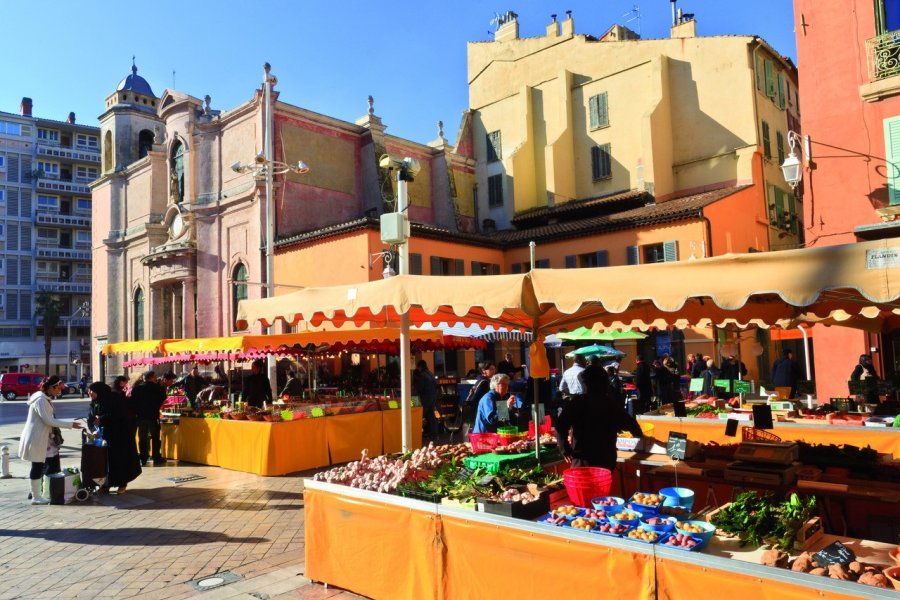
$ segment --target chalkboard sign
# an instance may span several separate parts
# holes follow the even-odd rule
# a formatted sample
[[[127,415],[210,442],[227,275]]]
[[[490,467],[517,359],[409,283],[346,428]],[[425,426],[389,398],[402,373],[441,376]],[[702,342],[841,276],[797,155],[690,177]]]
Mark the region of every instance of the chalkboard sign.
[[[669,435],[667,443],[666,454],[672,458],[678,460],[684,460],[685,458],[687,446],[687,434],[679,432],[669,432]]]
[[[722,389],[726,391],[731,391],[731,381],[727,379],[715,379],[714,382],[714,386]]]
[[[737,433],[737,429],[738,427],[739,421],[735,419],[727,419],[726,424],[725,435],[729,437],[735,437]]]
[[[684,401],[675,401],[673,404],[675,417],[687,417],[687,412],[686,405]]]
[[[799,380],[796,384],[796,393],[800,395],[815,395],[816,391],[815,382],[811,380]]]
[[[856,559],[855,554],[848,548],[839,541],[836,541],[813,555],[813,559],[818,566],[822,567],[826,567],[832,564],[839,563],[845,566]]]
[[[734,380],[734,393],[751,393],[751,382],[743,380]]]
[[[703,392],[703,378],[691,378],[689,385],[689,391],[694,392]]]
[[[771,429],[774,427],[772,417],[772,411],[770,406],[757,404],[752,407],[753,415],[754,427],[758,429]]]

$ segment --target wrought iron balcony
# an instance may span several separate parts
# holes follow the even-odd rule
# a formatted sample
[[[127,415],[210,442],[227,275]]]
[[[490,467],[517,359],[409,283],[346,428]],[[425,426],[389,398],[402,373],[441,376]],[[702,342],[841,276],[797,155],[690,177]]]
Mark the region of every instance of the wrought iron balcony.
[[[869,76],[870,81],[876,81],[900,74],[900,31],[893,31],[866,40],[866,48]]]

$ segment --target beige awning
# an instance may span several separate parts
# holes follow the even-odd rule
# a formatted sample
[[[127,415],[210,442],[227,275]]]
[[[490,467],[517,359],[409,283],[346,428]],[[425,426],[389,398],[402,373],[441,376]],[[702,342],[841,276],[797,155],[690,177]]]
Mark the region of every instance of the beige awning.
[[[239,325],[260,321],[268,325],[281,318],[291,324],[305,320],[315,325],[324,321],[364,323],[397,323],[399,313],[408,309],[412,324],[438,323],[491,324],[549,333],[584,326],[613,329],[722,324],[771,326],[801,317],[808,320],[829,319],[834,315],[864,316],[900,314],[900,238],[844,245],[786,251],[729,255],[706,259],[633,266],[581,269],[538,269],[523,275],[444,277],[406,275],[362,284],[306,289],[268,299],[241,301],[238,311]]]

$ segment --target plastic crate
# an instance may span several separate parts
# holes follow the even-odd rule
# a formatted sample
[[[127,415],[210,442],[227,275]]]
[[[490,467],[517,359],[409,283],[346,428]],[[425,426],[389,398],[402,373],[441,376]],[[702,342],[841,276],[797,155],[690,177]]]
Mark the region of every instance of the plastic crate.
[[[525,434],[521,434],[517,433],[512,434],[498,433],[498,438],[499,440],[498,447],[503,446],[507,446],[512,443],[521,440],[525,439]]]
[[[445,496],[433,493],[410,489],[401,489],[403,488],[397,490],[397,495],[408,498],[439,504]]]
[[[496,433],[499,435],[518,435],[518,428],[514,426],[508,426],[506,427],[498,427]]]
[[[540,425],[540,435],[551,434],[553,430],[551,418],[548,414],[544,419],[544,423]],[[535,432],[534,421],[529,421],[528,426],[527,439],[533,439],[535,436]]]
[[[742,427],[742,439],[745,441],[766,441],[779,442],[783,440],[780,437],[767,431],[767,430],[750,427],[744,426],[746,427]]]
[[[573,467],[563,472],[563,480],[570,499],[576,506],[589,506],[592,498],[609,495],[612,485],[612,475],[610,470],[597,467]]]
[[[469,433],[469,439],[473,453],[477,454],[489,452],[498,446],[500,442],[500,438],[498,434],[492,433]]]

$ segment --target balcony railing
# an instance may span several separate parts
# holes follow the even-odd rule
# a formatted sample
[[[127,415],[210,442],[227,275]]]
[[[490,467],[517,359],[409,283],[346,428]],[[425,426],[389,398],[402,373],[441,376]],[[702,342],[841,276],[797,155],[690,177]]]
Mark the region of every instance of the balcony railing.
[[[60,192],[65,192],[88,195],[91,193],[89,186],[79,183],[75,183],[70,180],[66,180],[39,178],[37,184],[38,190],[44,190]]]
[[[82,283],[71,281],[63,281],[57,279],[37,277],[36,282],[38,290],[59,293],[91,294],[91,285],[86,283]]]
[[[900,74],[900,31],[893,31],[866,40],[866,47],[869,76],[870,81],[880,80]]]
[[[54,213],[42,212],[39,210],[36,214],[36,224],[40,225],[62,227],[66,227],[91,229],[91,218],[87,217],[68,215],[62,215]]]
[[[68,249],[50,248],[43,248],[38,245],[37,252],[37,259],[55,259],[79,261],[91,261],[91,252]]]
[[[79,146],[74,149],[70,149],[47,145],[39,139],[37,151],[38,155],[88,162],[100,163],[101,159],[99,151],[91,148]]]

